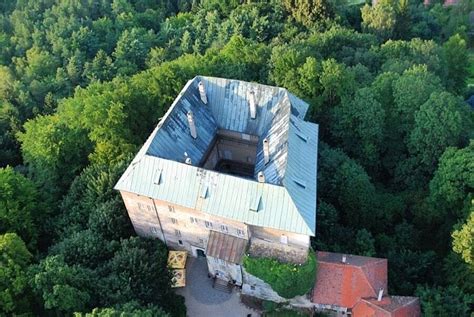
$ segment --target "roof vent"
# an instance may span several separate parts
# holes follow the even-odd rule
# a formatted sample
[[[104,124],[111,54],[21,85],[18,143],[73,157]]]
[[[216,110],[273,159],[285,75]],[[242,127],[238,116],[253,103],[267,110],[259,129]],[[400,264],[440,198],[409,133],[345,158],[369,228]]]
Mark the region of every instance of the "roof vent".
[[[257,112],[256,105],[255,95],[254,91],[250,91],[249,96],[249,101],[250,115],[251,119],[256,119],[256,114],[257,116],[256,110]]]
[[[255,198],[255,200],[251,203],[250,210],[256,212],[258,212],[261,204],[261,195],[257,195]]]
[[[207,100],[206,92],[204,84],[201,80],[198,85],[198,88],[200,96],[201,101],[205,104],[207,104],[208,101]]]
[[[185,159],[185,163],[189,165],[192,165],[192,161],[190,157],[188,157]]]
[[[344,253],[342,256],[341,262],[345,264],[347,263],[347,257]]]
[[[265,183],[265,176],[263,172],[261,171],[259,172],[258,173],[257,178],[259,183]]]
[[[381,301],[383,296],[384,290],[385,289],[381,288],[378,293],[377,301]]]
[[[154,178],[154,184],[159,185],[161,182],[161,178],[162,170],[160,169],[159,168],[156,172],[156,174]]]
[[[264,162],[266,165],[269,161],[269,142],[267,138],[266,137],[263,141],[263,148],[264,158]]]
[[[193,117],[193,114],[190,110],[187,114],[187,118],[190,130],[191,137],[192,136],[195,140],[197,137],[197,132],[195,124]]]

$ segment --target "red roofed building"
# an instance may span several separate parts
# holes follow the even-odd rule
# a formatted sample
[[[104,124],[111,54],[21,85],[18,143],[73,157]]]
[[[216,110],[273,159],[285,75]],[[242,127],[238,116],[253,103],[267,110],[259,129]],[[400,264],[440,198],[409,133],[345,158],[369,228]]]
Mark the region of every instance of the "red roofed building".
[[[387,260],[385,259],[326,252],[319,251],[317,255],[318,261],[318,269],[315,286],[313,290],[311,300],[317,309],[327,309],[346,313],[354,317],[421,317],[419,302],[416,297],[382,296],[387,294]]]
[[[379,302],[376,298],[368,299],[361,299],[352,310],[352,316],[377,317],[417,317],[421,316],[419,300],[415,297],[395,296],[388,296],[390,297],[385,297]]]
[[[387,260],[384,259],[325,252],[317,252],[318,264],[319,262],[316,282],[312,297],[313,302],[319,304],[335,306],[343,308],[352,308],[362,297],[377,297],[378,293],[380,289],[387,290]],[[342,261],[345,256],[345,263]]]

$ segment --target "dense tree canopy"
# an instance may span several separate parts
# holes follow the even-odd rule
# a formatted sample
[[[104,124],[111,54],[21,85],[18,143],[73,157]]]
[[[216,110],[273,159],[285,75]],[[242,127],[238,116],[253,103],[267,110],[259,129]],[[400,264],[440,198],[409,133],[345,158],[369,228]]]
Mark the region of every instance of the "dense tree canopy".
[[[255,1],[182,0],[178,1],[119,0],[101,1],[18,0],[0,2],[0,245],[2,249],[0,314],[103,316],[185,316],[183,299],[172,292],[165,262],[167,249],[160,243],[135,237],[120,196],[111,188],[188,79],[200,74],[239,79],[284,87],[310,104],[307,119],[319,124],[317,236],[311,240],[315,249],[382,257],[389,259],[390,294],[420,295],[425,316],[467,316],[472,309],[474,289],[472,202],[474,189],[473,111],[463,101],[474,92],[473,41],[469,22],[472,0],[461,0],[456,6],[424,5],[420,1],[380,0],[374,5],[353,1],[313,0]]]

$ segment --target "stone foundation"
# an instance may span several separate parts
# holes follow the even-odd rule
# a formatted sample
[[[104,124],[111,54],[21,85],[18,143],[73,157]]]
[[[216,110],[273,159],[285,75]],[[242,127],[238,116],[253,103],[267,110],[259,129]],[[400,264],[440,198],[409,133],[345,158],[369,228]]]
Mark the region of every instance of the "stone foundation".
[[[268,242],[264,240],[260,239],[252,238],[248,252],[251,256],[256,257],[260,257],[273,258],[277,259],[282,262],[287,262],[301,264],[306,262],[308,253],[308,249],[289,245],[282,244],[278,244],[274,242]]]

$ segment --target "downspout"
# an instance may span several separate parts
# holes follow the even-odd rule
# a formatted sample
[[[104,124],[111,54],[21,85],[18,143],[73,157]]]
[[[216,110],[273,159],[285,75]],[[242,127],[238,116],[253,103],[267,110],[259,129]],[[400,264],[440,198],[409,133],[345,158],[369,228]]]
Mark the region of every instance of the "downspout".
[[[162,233],[163,239],[165,244],[168,246],[167,243],[166,239],[162,226],[157,210],[157,209],[154,199],[150,198],[152,200],[153,204],[153,205],[157,219],[159,223],[160,229]]]

